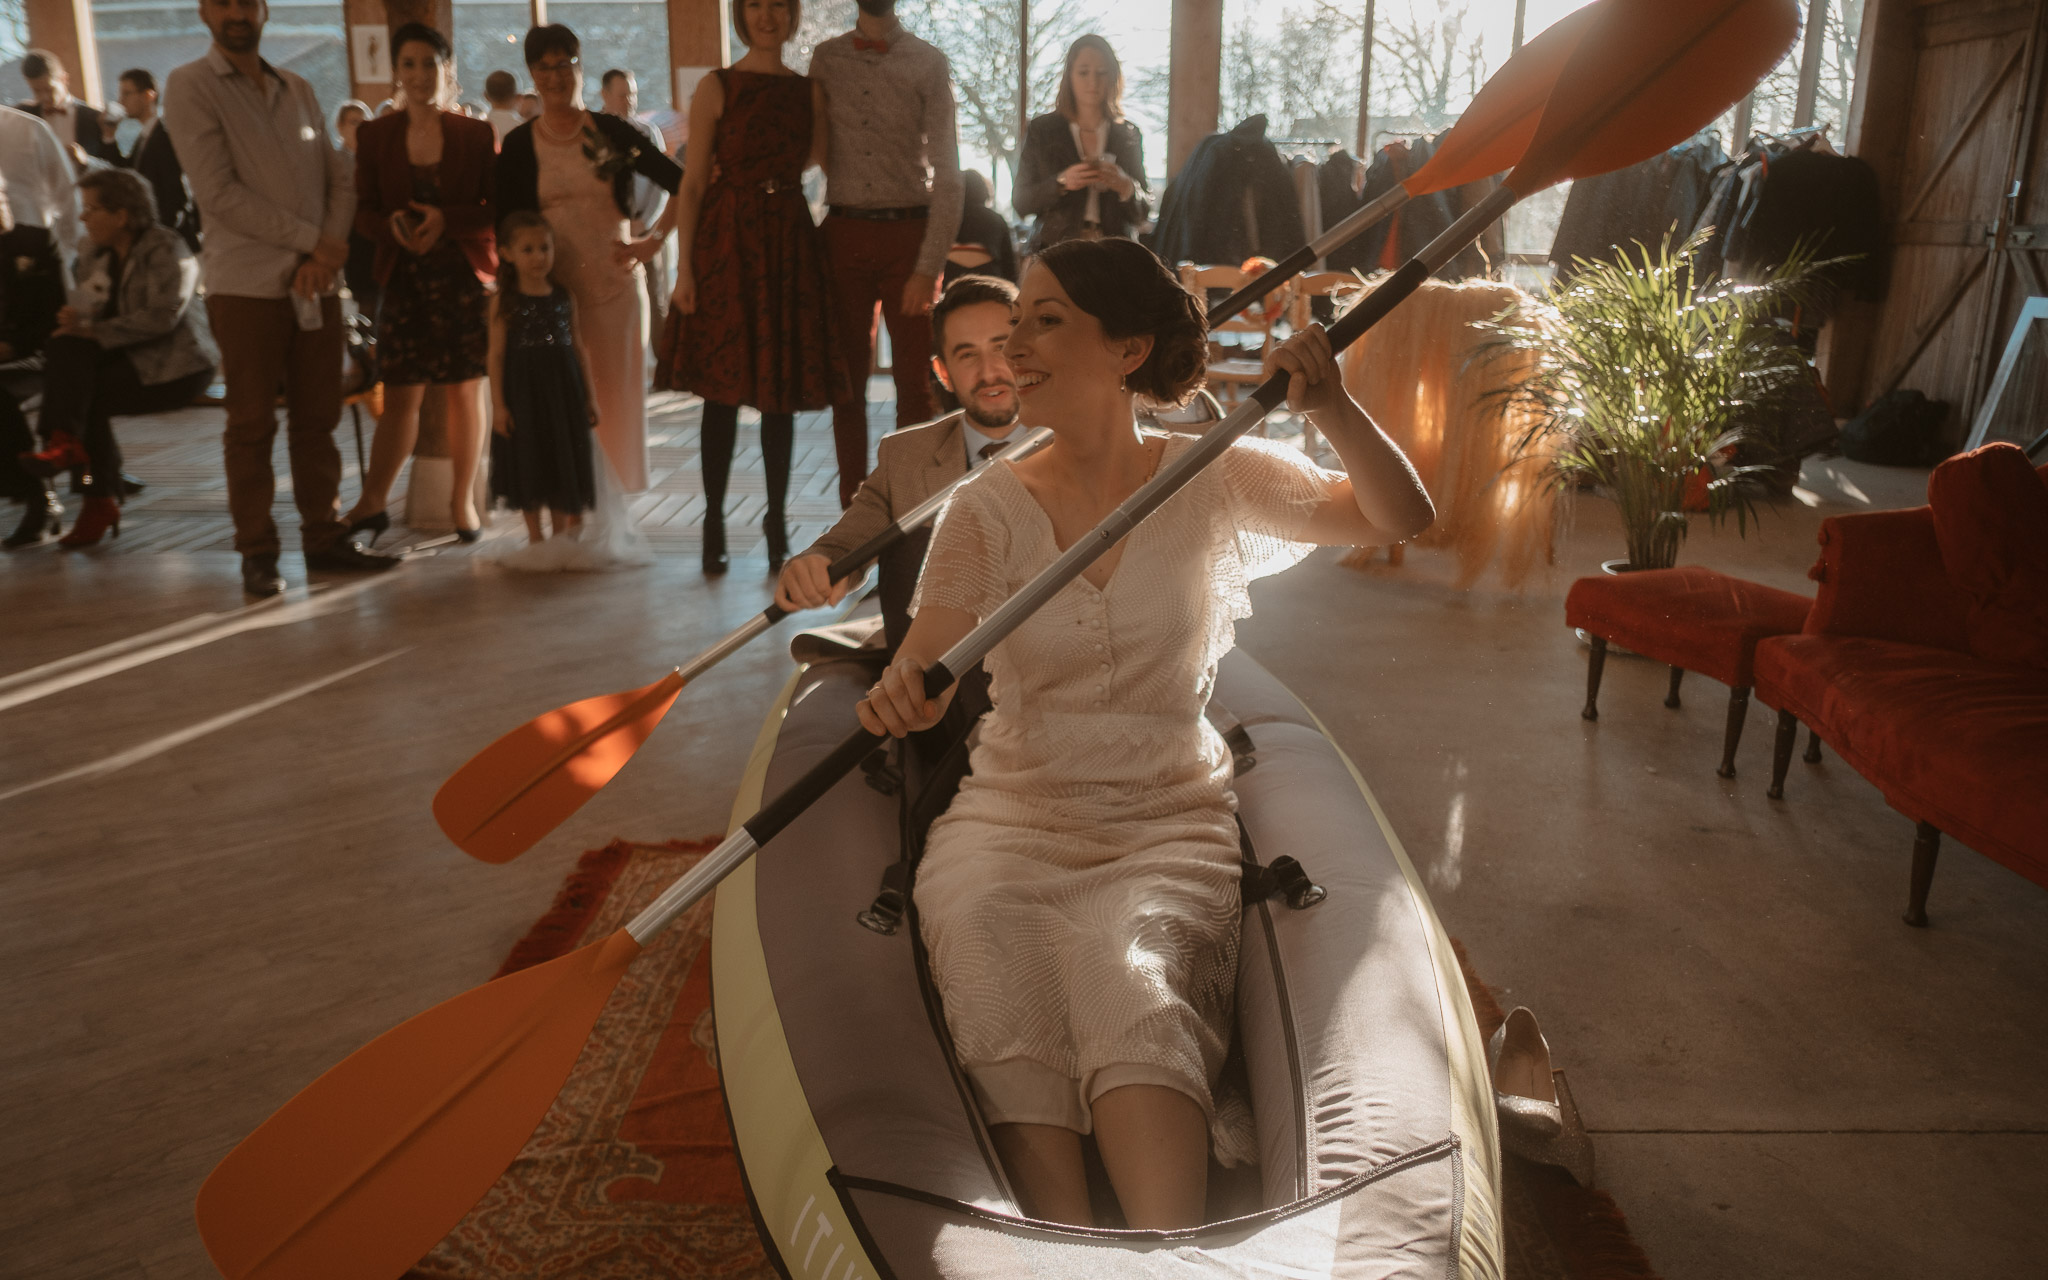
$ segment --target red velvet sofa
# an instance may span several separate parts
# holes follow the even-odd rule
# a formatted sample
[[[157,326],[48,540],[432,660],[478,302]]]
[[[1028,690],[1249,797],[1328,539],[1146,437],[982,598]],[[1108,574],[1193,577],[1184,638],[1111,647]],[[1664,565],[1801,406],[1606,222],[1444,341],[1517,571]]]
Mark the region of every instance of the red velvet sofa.
[[[2048,466],[2036,471],[2017,447],[1996,444],[1950,460],[1933,473],[1928,507],[1829,518],[1820,529],[1821,558],[1810,573],[1821,588],[1801,634],[1760,640],[1754,662],[1756,698],[1780,713],[1770,796],[1781,799],[1799,723],[1803,721],[1917,826],[1906,923],[1924,926],[1926,900],[1943,831],[2041,885],[2048,885]]]

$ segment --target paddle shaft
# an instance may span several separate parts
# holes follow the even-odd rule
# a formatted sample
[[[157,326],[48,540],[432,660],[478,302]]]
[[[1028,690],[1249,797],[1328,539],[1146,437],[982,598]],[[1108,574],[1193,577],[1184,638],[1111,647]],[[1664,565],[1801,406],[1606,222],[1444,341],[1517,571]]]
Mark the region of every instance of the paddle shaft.
[[[1290,374],[1275,373],[1251,392],[1250,399],[1196,441],[974,629],[925,672],[925,695],[934,699],[985,658],[992,649],[1229,448],[1235,440],[1285,402]],[[860,728],[765,805],[624,927],[643,945],[802,814],[887,739]],[[1338,320],[1328,333],[1333,351],[1340,353],[1467,245],[1516,201],[1516,193],[1503,185],[1469,211]]]
[[[1408,201],[1410,194],[1404,186],[1397,184],[1264,272],[1209,309],[1206,322],[1212,330],[1279,288],[1334,250],[1392,214]]]

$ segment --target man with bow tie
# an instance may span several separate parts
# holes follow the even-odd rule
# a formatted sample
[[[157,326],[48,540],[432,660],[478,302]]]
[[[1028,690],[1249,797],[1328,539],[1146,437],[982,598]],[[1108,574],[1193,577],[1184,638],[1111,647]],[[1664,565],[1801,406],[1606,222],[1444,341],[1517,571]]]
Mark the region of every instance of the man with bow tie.
[[[866,393],[878,307],[890,334],[899,429],[933,416],[926,370],[932,356],[929,315],[960,218],[963,188],[958,165],[955,111],[947,59],[937,48],[904,30],[894,15],[895,0],[860,0],[854,30],[817,45],[808,74],[825,85],[830,127],[826,164],[828,216],[823,227],[830,253],[835,337],[846,372],[842,402],[832,405],[841,505],[849,506],[868,472]]]

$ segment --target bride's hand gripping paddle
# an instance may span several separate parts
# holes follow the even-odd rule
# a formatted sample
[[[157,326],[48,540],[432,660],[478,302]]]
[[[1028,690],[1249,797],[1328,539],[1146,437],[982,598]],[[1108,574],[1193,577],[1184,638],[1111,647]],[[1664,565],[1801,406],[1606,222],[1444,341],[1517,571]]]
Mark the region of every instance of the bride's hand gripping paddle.
[[[400,1276],[440,1239],[502,1174],[550,1107],[615,984],[642,946],[853,769],[878,741],[861,731],[766,806],[618,932],[569,955],[453,997],[371,1042],[316,1080],[229,1153],[202,1187],[196,1209],[203,1242],[227,1280],[383,1280]],[[1712,0],[1686,7],[1660,0],[1595,0],[1600,11],[1506,190],[1519,195],[1568,177],[1586,176],[1652,156],[1707,123],[1772,67],[1797,28],[1790,0]],[[926,672],[933,697],[1180,487],[1285,397],[1285,376],[1262,383],[1256,397],[1191,446]],[[1342,350],[1399,299],[1379,304],[1384,285],[1332,328],[1332,347]],[[1446,260],[1462,246],[1445,233],[1425,257]],[[1459,220],[1468,241],[1483,226]]]
[[[453,844],[480,860],[499,864],[521,855],[609,783],[664,718],[681,689],[788,615],[773,605],[655,684],[581,701],[545,714],[500,737],[447,779],[433,800],[435,819]],[[1392,213],[1409,198],[1463,185],[1511,168],[1529,143],[1557,78],[1601,9],[1596,4],[1567,16],[1532,39],[1489,79],[1455,125],[1440,137],[1431,161],[1394,188],[1211,309],[1207,323],[1213,329]],[[952,490],[949,486],[834,563],[828,572],[835,582],[855,574],[935,516]],[[1040,428],[1021,439],[1002,457],[1021,457],[1050,441],[1050,432]]]

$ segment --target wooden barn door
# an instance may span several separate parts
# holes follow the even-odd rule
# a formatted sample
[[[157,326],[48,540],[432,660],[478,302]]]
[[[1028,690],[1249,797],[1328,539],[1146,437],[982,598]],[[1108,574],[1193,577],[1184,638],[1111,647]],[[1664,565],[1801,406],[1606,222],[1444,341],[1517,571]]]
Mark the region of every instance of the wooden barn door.
[[[1849,148],[1877,167],[1886,193],[1892,240],[1890,289],[1876,314],[1846,315],[1830,349],[1829,381],[1843,412],[1898,388],[1912,388],[1953,405],[1948,428],[1957,445],[1978,406],[2014,319],[2030,296],[2048,294],[2048,197],[2042,192],[2048,168],[2043,82],[2048,73],[2048,0],[1877,0],[1867,11]]]

